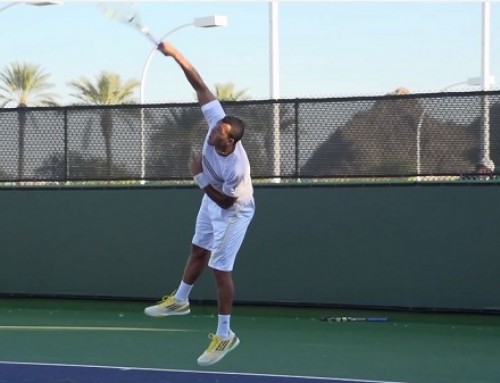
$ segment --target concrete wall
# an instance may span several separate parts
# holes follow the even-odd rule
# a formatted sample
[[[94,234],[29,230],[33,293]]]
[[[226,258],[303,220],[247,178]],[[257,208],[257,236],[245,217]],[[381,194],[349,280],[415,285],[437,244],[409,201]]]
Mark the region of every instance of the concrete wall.
[[[399,186],[286,187],[280,186],[256,187],[257,212],[235,266],[236,300],[247,302],[304,302],[312,304],[455,309],[500,309],[500,260],[499,247],[500,187],[493,185],[403,185]],[[201,193],[196,187],[170,188],[96,189],[5,189],[0,191],[1,220],[0,241],[1,247],[0,294],[23,294],[156,299],[177,287],[188,253]],[[193,299],[215,299],[214,284],[208,269],[192,292]]]

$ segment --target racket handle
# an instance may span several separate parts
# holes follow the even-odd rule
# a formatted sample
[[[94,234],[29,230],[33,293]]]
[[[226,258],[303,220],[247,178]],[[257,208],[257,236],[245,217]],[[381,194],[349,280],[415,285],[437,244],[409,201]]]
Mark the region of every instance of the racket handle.
[[[367,317],[366,320],[370,322],[385,322],[389,321],[389,318],[387,317]]]
[[[158,47],[160,43],[160,41],[159,41],[148,32],[144,32],[146,36],[155,46],[156,47]]]

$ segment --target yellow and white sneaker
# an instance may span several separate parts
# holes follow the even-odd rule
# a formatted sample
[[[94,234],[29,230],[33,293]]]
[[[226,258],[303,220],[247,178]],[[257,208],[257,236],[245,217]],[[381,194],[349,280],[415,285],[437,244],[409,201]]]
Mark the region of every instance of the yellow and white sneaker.
[[[147,307],[144,311],[146,315],[154,317],[158,317],[178,315],[186,315],[190,313],[189,301],[179,301],[174,297],[175,292],[171,294],[162,298],[163,299],[155,304],[155,305]]]
[[[198,359],[197,361],[200,366],[209,366],[214,364],[218,362],[228,353],[233,350],[239,345],[240,341],[234,332],[230,331],[230,337],[227,339],[220,337],[214,334],[209,334],[209,339],[211,340],[209,346]]]

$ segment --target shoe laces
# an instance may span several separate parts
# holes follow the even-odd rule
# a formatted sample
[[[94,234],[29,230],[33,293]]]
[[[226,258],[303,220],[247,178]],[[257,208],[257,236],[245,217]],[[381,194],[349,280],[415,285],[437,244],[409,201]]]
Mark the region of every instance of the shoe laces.
[[[174,299],[176,291],[174,291],[174,292],[168,295],[163,296],[160,301],[157,302],[157,304],[165,303]]]
[[[208,337],[211,341],[206,351],[209,352],[215,351],[217,348],[219,344],[223,339],[215,334],[211,333],[208,336]]]

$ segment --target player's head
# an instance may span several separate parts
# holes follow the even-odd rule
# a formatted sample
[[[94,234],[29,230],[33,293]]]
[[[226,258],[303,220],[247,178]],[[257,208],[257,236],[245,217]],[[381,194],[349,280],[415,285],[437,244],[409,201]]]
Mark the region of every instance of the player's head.
[[[217,124],[212,130],[209,136],[208,141],[209,144],[217,147],[222,148],[235,145],[239,141],[240,141],[243,135],[245,126],[243,121],[237,117],[231,116],[226,116],[217,123]]]
[[[241,140],[242,136],[243,137],[245,126],[244,122],[239,118],[234,116],[225,116],[221,121],[226,124],[230,126],[229,134],[234,141],[235,143]]]

